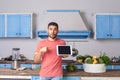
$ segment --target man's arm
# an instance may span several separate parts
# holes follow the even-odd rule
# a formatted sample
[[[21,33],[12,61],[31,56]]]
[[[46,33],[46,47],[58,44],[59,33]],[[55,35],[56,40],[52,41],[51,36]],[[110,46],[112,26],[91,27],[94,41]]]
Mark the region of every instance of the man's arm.
[[[42,59],[42,57],[44,54],[44,53],[48,51],[48,47],[43,47],[38,51],[40,52],[35,52],[34,55],[34,62],[36,63],[40,63]]]
[[[41,61],[41,57],[42,57],[41,53],[37,52],[35,52],[34,55],[34,62],[36,63],[40,63]]]

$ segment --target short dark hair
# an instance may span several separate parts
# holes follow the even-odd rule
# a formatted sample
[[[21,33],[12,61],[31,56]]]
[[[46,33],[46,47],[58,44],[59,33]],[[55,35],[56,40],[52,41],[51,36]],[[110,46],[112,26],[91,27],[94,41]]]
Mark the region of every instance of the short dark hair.
[[[58,29],[58,24],[55,22],[50,22],[48,25],[48,29],[50,25],[51,26],[52,25],[57,27]]]

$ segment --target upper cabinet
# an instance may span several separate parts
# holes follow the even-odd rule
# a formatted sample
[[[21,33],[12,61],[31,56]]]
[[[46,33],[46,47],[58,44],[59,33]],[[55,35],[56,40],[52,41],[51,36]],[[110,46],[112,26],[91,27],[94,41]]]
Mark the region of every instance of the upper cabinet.
[[[0,37],[17,37],[18,38],[19,37],[32,38],[32,13],[23,13],[25,14],[19,13],[12,13],[14,14],[11,13],[9,14],[1,14],[0,17],[0,23],[3,23],[1,24],[0,25],[0,29],[2,30],[0,34]]]
[[[1,14],[0,17],[0,37],[5,37],[5,15]]]
[[[103,13],[105,14],[96,14],[95,17],[95,29],[96,27],[95,31],[96,29],[95,38],[97,39],[101,38],[108,39],[106,38],[110,39],[109,38],[111,39],[116,38],[120,38],[120,14],[114,14],[116,13],[112,14],[109,14],[105,13],[107,14]]]

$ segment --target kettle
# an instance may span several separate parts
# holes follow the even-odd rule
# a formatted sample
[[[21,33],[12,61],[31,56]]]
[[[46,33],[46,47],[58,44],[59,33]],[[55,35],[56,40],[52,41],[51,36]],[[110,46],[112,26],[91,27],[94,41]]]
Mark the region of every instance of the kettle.
[[[72,48],[72,56],[74,57],[78,55],[78,50],[76,48]]]

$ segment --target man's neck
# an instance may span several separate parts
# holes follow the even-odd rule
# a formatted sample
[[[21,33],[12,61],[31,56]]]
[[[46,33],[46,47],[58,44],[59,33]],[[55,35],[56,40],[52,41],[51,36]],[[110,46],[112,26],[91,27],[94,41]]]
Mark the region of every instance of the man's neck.
[[[55,41],[56,39],[55,37],[54,39],[49,37],[47,38],[51,41]]]

